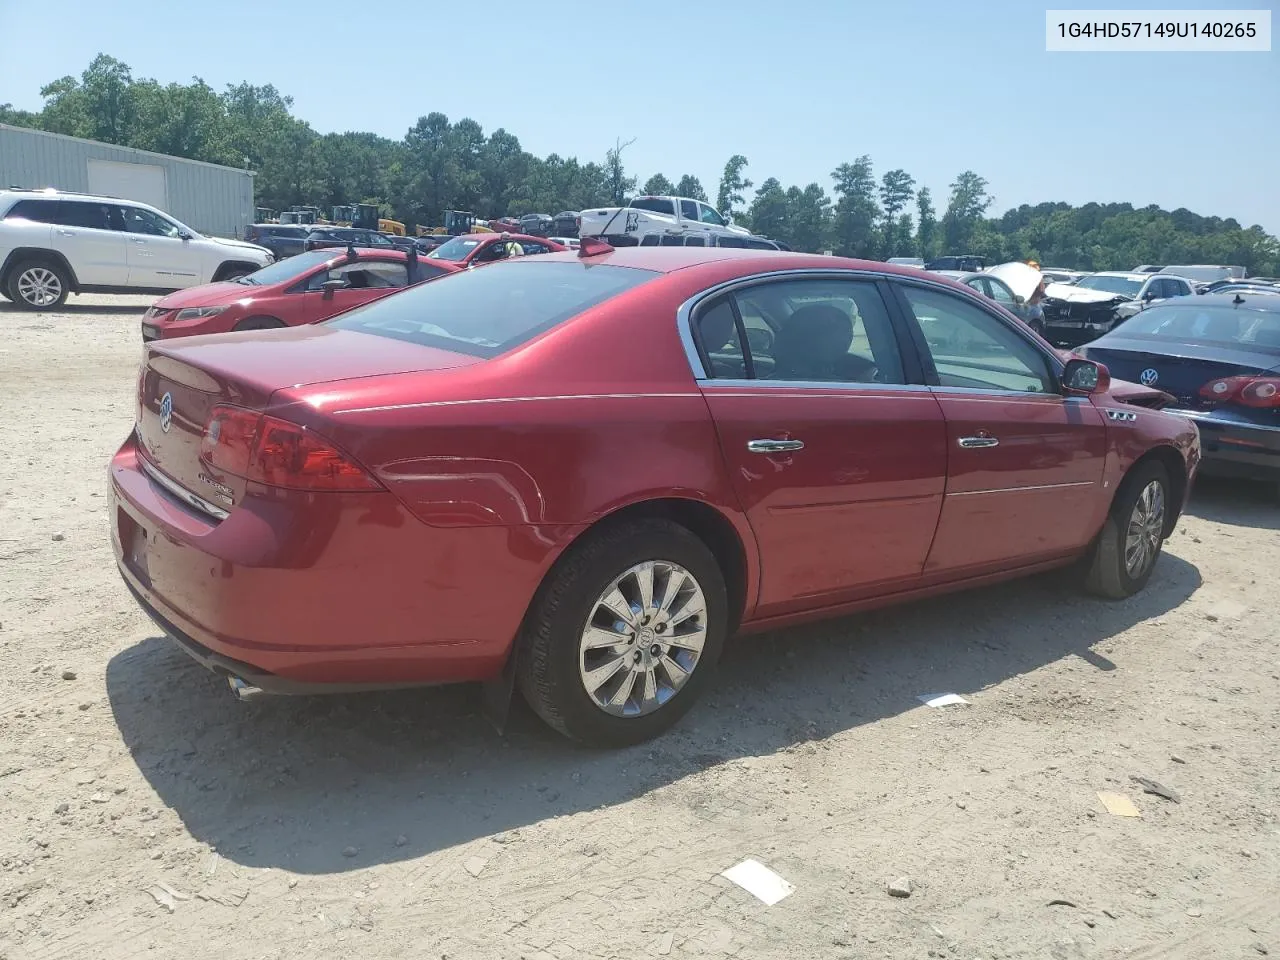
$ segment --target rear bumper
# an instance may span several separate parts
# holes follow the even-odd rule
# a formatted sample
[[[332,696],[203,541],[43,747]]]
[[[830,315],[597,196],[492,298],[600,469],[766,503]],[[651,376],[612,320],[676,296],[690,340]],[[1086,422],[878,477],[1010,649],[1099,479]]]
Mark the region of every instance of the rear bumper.
[[[501,671],[529,602],[550,559],[550,549],[535,550],[541,531],[497,527],[435,528],[415,518],[392,493],[308,494],[264,490],[248,494],[220,522],[183,503],[140,469],[140,456],[131,437],[111,461],[109,486],[112,544],[119,572],[138,602],[163,631],[206,667],[274,692],[302,692],[310,688],[355,689],[490,679]]]
[[[1280,427],[1250,424],[1227,420],[1206,413],[1167,408],[1167,412],[1180,415],[1192,420],[1199,429],[1201,441],[1201,458],[1200,472],[1205,474],[1280,482]]]

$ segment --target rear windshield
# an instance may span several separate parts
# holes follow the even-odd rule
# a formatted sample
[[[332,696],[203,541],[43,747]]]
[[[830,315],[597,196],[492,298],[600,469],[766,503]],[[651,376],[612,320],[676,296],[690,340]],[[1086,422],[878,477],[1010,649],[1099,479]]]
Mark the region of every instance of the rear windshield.
[[[652,271],[575,262],[532,262],[506,263],[453,274],[343,314],[328,323],[333,327],[383,336],[485,358],[492,358],[525,342],[565,320],[659,275]]]
[[[1268,353],[1280,354],[1280,310],[1243,309],[1229,305],[1166,304],[1151,307],[1125,322],[1117,332],[1118,336],[1177,342],[1191,341],[1231,346]]]
[[[299,276],[333,259],[335,252],[331,249],[307,252],[275,262],[255,272],[240,278],[237,282],[247,285],[273,285]]]

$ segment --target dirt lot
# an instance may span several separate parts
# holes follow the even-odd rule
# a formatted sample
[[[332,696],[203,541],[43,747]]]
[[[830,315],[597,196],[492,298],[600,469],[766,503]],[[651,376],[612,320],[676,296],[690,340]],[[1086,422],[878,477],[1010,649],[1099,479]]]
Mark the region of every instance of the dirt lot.
[[[646,747],[606,755],[570,747],[521,712],[503,739],[480,720],[471,688],[244,704],[162,638],[130,599],[111,562],[104,494],[106,460],[131,427],[142,299],[80,298],[55,316],[0,312],[0,958],[119,960],[123,958],[571,958],[724,957],[755,958],[1254,957],[1280,953],[1280,667],[1276,594],[1280,507],[1248,484],[1203,484],[1144,595],[1119,604],[1097,603],[1044,578],[741,642],[730,648],[715,692],[676,732]],[[796,886],[790,897],[769,908],[718,875],[752,856]],[[1142,817],[1108,815],[1097,791],[1128,793]],[[959,692],[970,705],[929,709],[918,694]],[[1180,803],[1144,793],[1134,775],[1174,788]],[[911,879],[910,898],[889,897],[886,883]]]

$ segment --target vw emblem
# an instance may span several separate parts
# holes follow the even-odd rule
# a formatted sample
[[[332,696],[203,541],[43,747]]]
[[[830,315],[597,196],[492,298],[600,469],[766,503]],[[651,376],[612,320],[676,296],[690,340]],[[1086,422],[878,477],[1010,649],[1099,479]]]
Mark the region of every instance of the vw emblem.
[[[1148,368],[1141,371],[1139,377],[1141,385],[1152,386],[1158,382],[1159,376],[1158,371],[1153,368]]]
[[[159,410],[159,421],[162,431],[167,433],[169,431],[172,419],[173,409],[173,401],[170,393],[166,392],[161,399]]]

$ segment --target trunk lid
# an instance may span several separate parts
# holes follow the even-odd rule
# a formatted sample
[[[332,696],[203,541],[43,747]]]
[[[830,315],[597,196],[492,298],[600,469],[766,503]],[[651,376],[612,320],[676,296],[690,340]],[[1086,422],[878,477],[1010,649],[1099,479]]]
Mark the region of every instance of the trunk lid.
[[[162,473],[205,500],[224,509],[239,501],[245,489],[244,479],[215,470],[200,458],[202,437],[214,406],[227,405],[258,411],[270,411],[272,395],[283,388],[400,373],[449,369],[479,362],[479,358],[377,336],[322,325],[195,337],[148,344],[140,376],[136,433],[145,458]]]
[[[1207,347],[1188,344],[1171,344],[1163,350],[1152,342],[1116,336],[1097,341],[1086,348],[1087,357],[1105,365],[1114,378],[1165,391],[1174,397],[1178,407],[1190,410],[1210,409],[1216,406],[1199,395],[1199,389],[1215,379],[1232,376],[1264,375],[1276,368],[1263,365],[1266,361],[1253,352],[1225,347]]]

